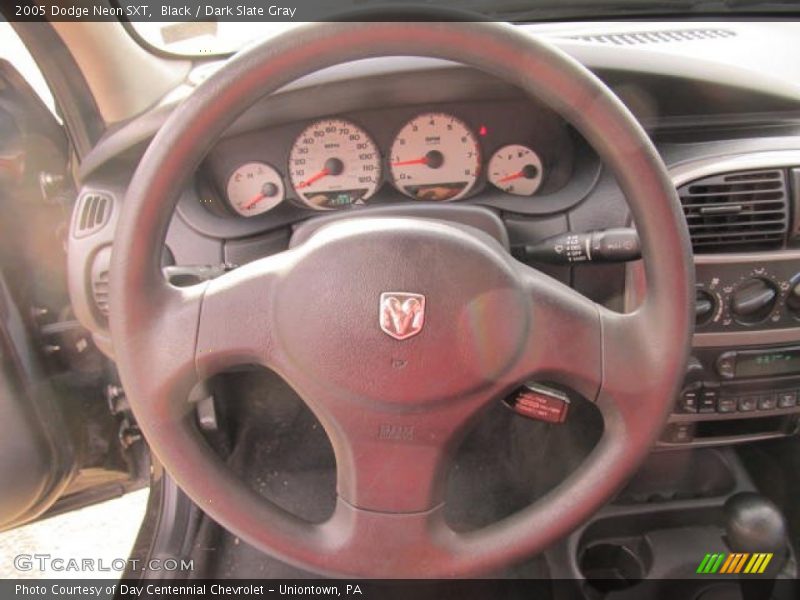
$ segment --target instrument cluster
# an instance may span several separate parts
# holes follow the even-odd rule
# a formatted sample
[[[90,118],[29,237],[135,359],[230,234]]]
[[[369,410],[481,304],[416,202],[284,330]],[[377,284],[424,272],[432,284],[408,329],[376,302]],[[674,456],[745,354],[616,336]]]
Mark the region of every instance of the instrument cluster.
[[[242,217],[261,215],[286,202],[313,210],[334,210],[370,203],[384,186],[390,186],[402,195],[414,200],[443,202],[463,199],[475,193],[479,185],[491,185],[504,194],[515,196],[535,196],[545,178],[545,161],[523,135],[485,153],[480,138],[486,135],[487,125],[470,126],[464,119],[449,112],[418,112],[394,129],[390,139],[384,140],[383,151],[368,130],[350,118],[322,118],[309,123],[293,138],[285,164],[250,157],[228,167],[222,193],[227,209]]]

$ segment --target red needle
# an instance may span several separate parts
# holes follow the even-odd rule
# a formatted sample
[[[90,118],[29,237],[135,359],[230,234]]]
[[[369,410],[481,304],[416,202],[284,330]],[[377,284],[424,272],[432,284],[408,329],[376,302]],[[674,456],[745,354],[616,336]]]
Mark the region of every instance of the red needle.
[[[244,210],[248,210],[254,207],[255,205],[267,196],[263,193],[259,193],[253,197],[244,205]]]
[[[331,171],[327,168],[325,168],[320,171],[314,175],[302,182],[297,185],[296,188],[299,189],[307,187],[322,178],[331,174]]]
[[[522,170],[518,172],[514,173],[500,179],[499,182],[505,182],[517,179],[522,177],[526,175],[525,174]]]
[[[423,165],[427,165],[429,161],[428,157],[426,156],[421,158],[403,161],[395,162],[390,166],[398,166],[415,165],[419,164]]]

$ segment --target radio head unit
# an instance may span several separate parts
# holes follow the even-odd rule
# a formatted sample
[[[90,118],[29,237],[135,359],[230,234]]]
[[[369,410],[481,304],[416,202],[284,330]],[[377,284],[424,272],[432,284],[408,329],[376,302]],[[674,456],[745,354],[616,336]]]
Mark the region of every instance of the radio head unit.
[[[800,346],[776,349],[758,350],[743,350],[729,351],[720,355],[716,362],[716,369],[719,376],[725,379],[754,378],[772,377],[788,375],[800,375]]]

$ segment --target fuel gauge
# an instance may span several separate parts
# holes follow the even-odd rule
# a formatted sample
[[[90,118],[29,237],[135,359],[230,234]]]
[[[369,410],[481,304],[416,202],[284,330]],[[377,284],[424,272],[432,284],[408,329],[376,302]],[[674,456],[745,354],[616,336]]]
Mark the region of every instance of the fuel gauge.
[[[284,186],[282,178],[278,172],[271,166],[260,162],[251,162],[239,166],[230,176],[227,185],[227,195],[230,206],[241,216],[250,217],[269,211],[280,203],[284,197]]]
[[[505,146],[496,151],[491,158],[488,165],[488,177],[492,184],[507,193],[524,196],[532,196],[538,189],[542,180],[542,163],[537,154],[531,149],[522,145],[513,144]]]

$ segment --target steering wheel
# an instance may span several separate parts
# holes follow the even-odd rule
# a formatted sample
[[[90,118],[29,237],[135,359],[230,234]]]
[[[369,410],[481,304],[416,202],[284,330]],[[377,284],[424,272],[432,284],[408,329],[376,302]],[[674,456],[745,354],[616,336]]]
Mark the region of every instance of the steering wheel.
[[[234,57],[177,107],[147,149],[131,181],[117,227],[113,251],[110,324],[119,371],[132,408],[150,447],[186,494],[214,520],[256,548],[302,568],[338,576],[389,577],[449,577],[485,574],[541,551],[584,522],[616,492],[646,456],[664,424],[685,367],[692,328],[693,279],[687,230],[671,181],[651,141],[626,108],[592,73],[557,49],[508,25],[487,23],[328,23],[303,26]],[[362,216],[327,223],[296,248],[245,265],[212,281],[185,288],[173,287],[163,278],[159,256],[179,194],[208,151],[234,119],[260,98],[313,71],[353,60],[384,56],[424,56],[460,62],[512,83],[557,111],[581,132],[616,176],[640,232],[648,286],[645,299],[633,313],[619,314],[596,304],[568,287],[513,259],[496,239],[472,227],[434,219]],[[528,507],[492,525],[468,533],[452,531],[443,518],[444,480],[453,447],[486,408],[530,378],[563,384],[595,402],[604,419],[603,436],[581,466],[553,490]],[[265,365],[288,382],[319,419],[332,442],[337,464],[337,504],[331,517],[323,523],[308,523],[272,504],[232,473],[199,434],[188,395],[198,381],[238,364]],[[400,329],[421,328],[416,335],[398,341],[381,330],[381,295],[401,291],[420,296],[394,296],[402,316],[424,314],[424,322],[394,324]]]

